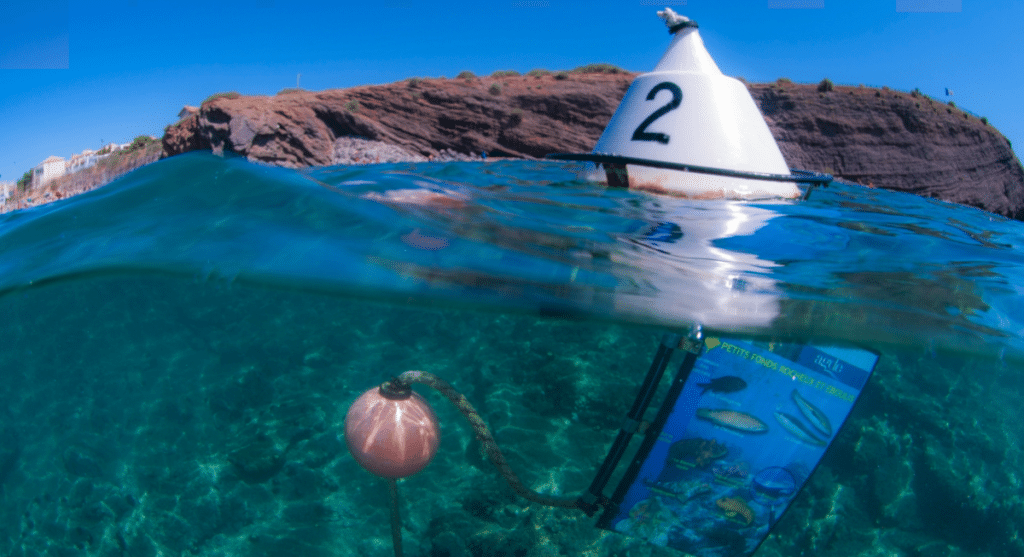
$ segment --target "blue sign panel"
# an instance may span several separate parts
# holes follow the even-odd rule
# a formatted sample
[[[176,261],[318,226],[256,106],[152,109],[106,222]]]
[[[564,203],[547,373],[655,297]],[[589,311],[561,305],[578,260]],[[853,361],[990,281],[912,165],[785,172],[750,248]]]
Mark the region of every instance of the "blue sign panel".
[[[618,492],[598,525],[701,557],[740,557],[754,552],[811,474],[842,425],[877,362],[877,353],[855,348],[753,342],[710,337],[678,395],[664,402],[668,415],[660,429],[648,432],[649,438]]]

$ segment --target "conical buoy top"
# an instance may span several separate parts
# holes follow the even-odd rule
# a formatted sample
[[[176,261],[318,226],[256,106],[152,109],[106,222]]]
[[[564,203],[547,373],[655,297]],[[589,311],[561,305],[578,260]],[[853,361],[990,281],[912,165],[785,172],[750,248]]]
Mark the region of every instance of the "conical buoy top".
[[[365,392],[352,404],[345,417],[345,438],[347,446],[358,463],[368,471],[378,476],[395,479],[410,476],[420,471],[432,460],[438,449],[440,438],[438,420],[426,400],[410,390],[399,396],[388,394],[381,388],[374,388]]]
[[[653,72],[637,76],[593,150],[598,155],[713,170],[701,172],[660,168],[656,165],[625,164],[618,175],[608,174],[608,184],[696,198],[794,198],[801,194],[794,182],[753,179],[742,175],[760,175],[789,176],[789,169],[764,119],[745,85],[737,80],[723,75],[703,44],[696,23],[667,9],[658,13],[665,21],[674,39]]]
[[[703,73],[713,75],[721,75],[721,71],[708,52],[697,30],[698,26],[695,22],[667,8],[657,14],[665,20],[673,37],[672,43],[652,72],[686,72]]]

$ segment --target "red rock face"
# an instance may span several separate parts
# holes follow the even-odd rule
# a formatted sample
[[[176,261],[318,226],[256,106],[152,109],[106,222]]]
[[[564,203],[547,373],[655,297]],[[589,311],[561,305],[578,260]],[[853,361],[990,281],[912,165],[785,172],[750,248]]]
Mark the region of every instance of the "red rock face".
[[[259,161],[290,167],[331,164],[334,140],[351,135],[386,142],[430,158],[443,150],[537,159],[553,152],[590,152],[636,74],[569,74],[567,79],[556,79],[555,75],[411,80],[391,84],[314,92],[287,92],[271,97],[220,98],[203,104],[198,113],[169,128],[163,139],[165,157],[200,149],[230,150]],[[920,95],[870,88],[837,86],[831,91],[819,93],[817,86],[787,83],[748,85],[790,167],[829,172],[846,180],[971,205],[1017,219],[1024,219],[1024,171],[1005,138],[997,130],[958,109]]]
[[[970,205],[1019,220],[1024,220],[1024,172],[1008,141],[996,129],[977,118],[945,103],[922,95],[864,87],[836,86],[833,91],[819,92],[814,85],[754,84],[748,86],[759,106],[790,167],[828,172],[849,181]]]
[[[334,139],[350,135],[390,143],[427,157],[448,149],[456,152],[528,158],[538,158],[555,151],[590,151],[632,80],[632,74],[587,74],[559,80],[555,76],[455,79],[433,79],[319,92],[291,92],[270,97],[219,98],[204,104],[198,113],[169,128],[164,139],[166,157],[197,149],[230,150],[259,161],[291,167],[329,165]]]

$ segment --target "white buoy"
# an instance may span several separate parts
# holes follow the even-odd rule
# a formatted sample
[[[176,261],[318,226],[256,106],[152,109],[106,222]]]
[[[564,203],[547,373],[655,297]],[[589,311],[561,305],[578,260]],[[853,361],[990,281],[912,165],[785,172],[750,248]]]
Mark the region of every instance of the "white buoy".
[[[723,75],[706,49],[694,22],[667,9],[658,13],[665,21],[674,37],[668,49],[654,70],[635,79],[596,145],[590,158],[605,169],[599,173],[594,165],[592,178],[613,185],[696,198],[722,198],[747,199],[799,197],[801,192],[794,182],[786,179],[790,171],[766,123],[745,85],[736,79]],[[646,165],[642,161],[653,161],[656,166]]]

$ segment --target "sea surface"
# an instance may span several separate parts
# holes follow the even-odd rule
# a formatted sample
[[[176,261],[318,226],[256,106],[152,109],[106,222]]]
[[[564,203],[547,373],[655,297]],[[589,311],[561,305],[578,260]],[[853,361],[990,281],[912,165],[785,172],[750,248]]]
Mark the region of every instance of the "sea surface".
[[[879,365],[825,458],[757,556],[1011,557],[1024,555],[1024,425],[1019,417],[1024,388],[1024,225],[973,208],[837,182],[813,190],[806,201],[693,201],[611,189],[579,180],[574,164],[521,161],[393,164],[290,170],[196,152],[149,165],[99,189],[66,200],[0,216],[0,555],[176,556],[181,555],[393,556],[386,484],[360,468],[344,446],[344,413],[360,393],[405,370],[427,370],[451,382],[478,409],[524,484],[544,493],[572,496],[586,489],[614,439],[664,333],[851,345],[881,353]],[[405,556],[667,556],[680,554],[638,538],[601,530],[582,512],[527,503],[512,492],[489,464],[458,410],[427,389],[415,388],[430,401],[443,426],[439,453],[423,472],[398,482]]]

